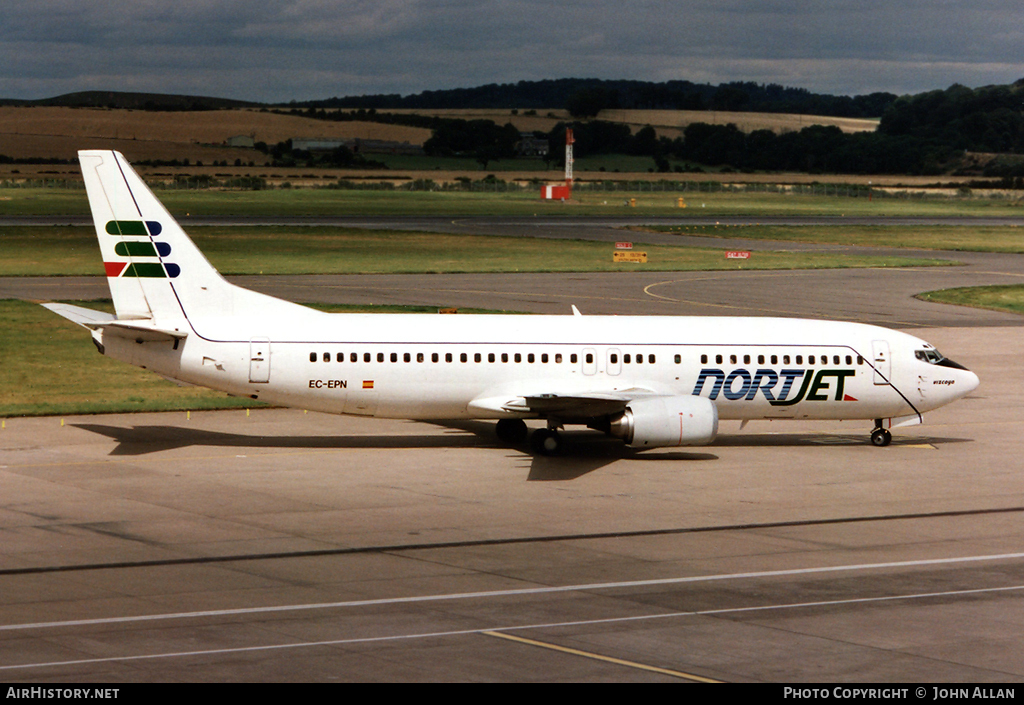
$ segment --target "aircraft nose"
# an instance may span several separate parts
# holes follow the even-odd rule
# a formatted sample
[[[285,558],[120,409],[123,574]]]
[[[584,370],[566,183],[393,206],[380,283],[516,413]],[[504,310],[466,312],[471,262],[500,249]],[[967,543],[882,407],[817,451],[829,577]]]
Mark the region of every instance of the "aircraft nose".
[[[980,379],[975,373],[969,370],[964,370],[963,379],[963,387],[965,395],[977,389],[980,384]]]

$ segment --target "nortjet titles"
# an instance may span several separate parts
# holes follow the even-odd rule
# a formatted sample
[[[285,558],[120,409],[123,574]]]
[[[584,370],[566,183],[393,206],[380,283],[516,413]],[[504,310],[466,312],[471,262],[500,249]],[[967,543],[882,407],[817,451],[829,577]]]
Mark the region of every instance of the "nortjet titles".
[[[639,449],[710,444],[716,439],[720,420],[784,419],[872,421],[871,443],[888,446],[892,427],[921,422],[924,413],[964,397],[978,386],[978,377],[916,336],[871,325],[835,321],[758,317],[586,316],[573,307],[571,315],[464,315],[327,313],[239,287],[223,279],[120,153],[96,150],[78,153],[115,314],[62,303],[43,305],[89,330],[99,353],[147,369],[166,378],[282,406],[329,413],[422,420],[494,419],[499,439],[514,446],[526,442],[535,453],[554,454],[563,448],[562,428],[573,424],[597,430]],[[527,420],[540,421],[539,428],[529,429]]]
[[[778,372],[762,368],[752,373],[742,368],[734,370],[727,375],[722,369],[705,368],[700,371],[692,395],[701,396],[707,382],[711,379],[709,399],[716,400],[721,392],[726,399],[753,401],[759,392],[772,406],[789,406],[804,401],[858,401],[844,392],[844,379],[856,376],[856,369],[783,369]],[[795,395],[790,398],[789,393],[796,385],[796,380],[802,380]],[[834,390],[832,397],[826,393]]]

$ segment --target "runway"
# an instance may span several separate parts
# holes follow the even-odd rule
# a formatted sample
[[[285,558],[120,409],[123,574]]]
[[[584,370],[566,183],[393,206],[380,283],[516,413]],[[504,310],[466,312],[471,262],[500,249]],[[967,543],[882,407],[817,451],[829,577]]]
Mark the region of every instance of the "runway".
[[[1024,491],[1018,471],[1024,425],[1021,317],[916,302],[917,291],[978,283],[1012,283],[1024,275],[1021,257],[945,253],[968,263],[947,268],[789,272],[238,278],[239,283],[299,301],[405,302],[550,312],[635,313],[822,316],[909,327],[979,375],[983,385],[966,399],[927,415],[923,426],[897,429],[890,448],[871,447],[866,423],[724,422],[717,442],[707,447],[637,453],[592,432],[567,433],[567,454],[550,459],[497,443],[491,423],[429,424],[275,410],[5,419],[0,440],[0,677],[12,682],[241,682],[366,681],[912,683],[1017,681],[1023,676]],[[0,296],[66,298],[107,296],[102,278],[0,279]]]

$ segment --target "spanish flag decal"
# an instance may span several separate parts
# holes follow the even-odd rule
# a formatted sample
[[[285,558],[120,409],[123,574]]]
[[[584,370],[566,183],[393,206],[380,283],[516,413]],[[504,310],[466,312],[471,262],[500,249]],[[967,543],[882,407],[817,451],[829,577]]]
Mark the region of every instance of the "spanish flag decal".
[[[374,381],[372,380],[364,380],[362,384],[362,388],[365,389],[373,389],[374,387]]]

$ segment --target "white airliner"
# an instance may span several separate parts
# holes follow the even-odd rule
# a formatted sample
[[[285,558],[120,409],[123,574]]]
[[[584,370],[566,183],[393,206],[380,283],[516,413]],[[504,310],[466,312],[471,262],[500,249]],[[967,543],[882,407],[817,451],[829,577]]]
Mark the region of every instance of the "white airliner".
[[[221,277],[119,152],[82,150],[79,156],[116,315],[64,304],[43,305],[89,330],[99,352],[176,380],[274,404],[333,413],[408,419],[497,419],[497,434],[505,442],[522,443],[529,432],[523,419],[544,419],[547,425],[533,432],[529,444],[536,453],[556,454],[563,445],[558,430],[568,423],[598,429],[639,449],[708,444],[715,439],[720,419],[873,419],[872,444],[887,446],[894,426],[921,423],[922,414],[965,396],[980,384],[976,374],[943,357],[932,345],[907,334],[865,324],[779,318],[612,316],[546,315],[343,314],[322,312],[232,285]]]

